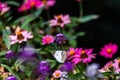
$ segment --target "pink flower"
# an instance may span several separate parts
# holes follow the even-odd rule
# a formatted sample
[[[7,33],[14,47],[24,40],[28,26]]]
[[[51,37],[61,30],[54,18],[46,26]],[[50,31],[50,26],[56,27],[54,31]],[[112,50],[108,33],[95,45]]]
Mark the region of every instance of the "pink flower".
[[[10,35],[10,44],[14,44],[18,42],[18,43],[22,43],[23,41],[27,41],[29,39],[33,38],[33,37],[32,33],[25,30],[20,31],[19,29],[18,32],[17,30],[15,35]]]
[[[62,73],[60,70],[57,70],[53,73],[53,77],[56,78],[60,78]]]
[[[99,72],[108,72],[112,70],[113,66],[113,64],[111,60],[110,62],[109,62],[101,69],[99,69]]]
[[[110,43],[106,45],[102,48],[101,47],[100,55],[105,57],[108,58],[112,58],[115,53],[117,52],[118,48],[119,47],[115,44]]]
[[[65,16],[61,15],[54,16],[54,18],[56,18],[49,21],[50,22],[50,26],[57,26],[64,27],[64,25],[70,23],[71,22],[70,19],[69,15],[63,15]]]
[[[0,1],[0,15],[2,15],[9,11],[10,9],[11,8],[7,6],[7,3],[1,3]]]
[[[54,6],[54,5],[56,2],[56,0],[39,0],[43,3],[39,6],[39,8],[44,7],[47,9],[50,7]]]
[[[34,7],[38,8],[37,9],[41,6],[42,2],[39,0],[27,0],[26,2],[22,4],[22,6],[17,10],[20,12],[26,11]]]
[[[88,63],[86,62],[91,62],[93,57],[94,59],[96,54],[92,54],[93,49],[87,49],[83,50],[81,47],[79,50],[76,51],[78,51],[74,56],[72,60],[72,61],[74,64],[78,64],[79,62]]]
[[[53,42],[54,42],[54,40],[53,36],[49,35],[47,35],[42,38],[42,43],[45,44],[49,44]]]
[[[120,59],[115,59],[113,65],[114,68],[116,73],[120,73]]]
[[[30,10],[31,7],[26,3],[23,3],[25,4],[21,4],[23,5],[19,7],[18,10],[19,12],[23,12],[29,10]]]

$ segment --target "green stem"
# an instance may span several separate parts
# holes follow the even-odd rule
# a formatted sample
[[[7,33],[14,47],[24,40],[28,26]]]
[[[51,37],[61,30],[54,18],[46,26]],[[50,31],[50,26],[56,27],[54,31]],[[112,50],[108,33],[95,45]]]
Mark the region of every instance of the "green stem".
[[[80,18],[84,17],[83,16],[83,6],[82,2],[79,3],[80,11]]]
[[[46,13],[49,21],[51,18],[49,10],[46,10]]]

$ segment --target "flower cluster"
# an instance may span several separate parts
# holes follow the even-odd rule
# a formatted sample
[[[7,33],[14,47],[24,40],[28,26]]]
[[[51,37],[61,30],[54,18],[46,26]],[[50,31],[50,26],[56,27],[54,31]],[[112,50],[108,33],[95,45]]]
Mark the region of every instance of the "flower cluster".
[[[98,18],[98,16],[94,15],[81,16],[82,12],[82,1],[84,0],[74,0],[79,3],[80,2],[79,6],[80,8],[80,16],[78,17],[73,16],[67,13],[58,13],[59,15],[55,14],[51,15],[51,7],[55,7],[56,0],[24,0],[22,5],[21,4],[14,0],[15,1],[9,1],[4,3],[0,1],[0,80],[108,80],[113,79],[111,80],[116,80],[120,78],[120,58],[114,58],[115,56],[113,55],[117,54],[119,45],[116,43],[110,42],[107,44],[102,44],[103,46],[98,52],[97,49],[93,47],[93,48],[80,47],[76,44],[78,44],[77,38],[81,36],[85,36],[83,32],[78,29],[79,24],[89,22],[87,21],[93,20]],[[94,62],[94,60],[99,56],[100,56],[106,59],[113,59],[104,66],[103,68],[99,69],[101,65],[99,64]],[[18,11],[21,15],[17,17],[13,15],[11,15],[13,6],[18,6],[13,10],[18,10]],[[12,5],[11,9],[9,6],[11,6]],[[23,12],[22,14],[19,12]]]

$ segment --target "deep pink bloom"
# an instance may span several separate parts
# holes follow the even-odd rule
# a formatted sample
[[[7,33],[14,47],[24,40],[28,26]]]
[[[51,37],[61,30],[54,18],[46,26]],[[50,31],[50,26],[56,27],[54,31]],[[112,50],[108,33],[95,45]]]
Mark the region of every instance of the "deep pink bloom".
[[[53,72],[53,77],[56,78],[60,78],[62,73],[60,70],[55,70],[54,74]]]
[[[35,8],[39,9],[42,3],[40,0],[28,0],[24,3],[23,3],[21,7],[19,7],[18,11],[21,12],[26,11],[34,7],[37,7]]]
[[[49,44],[54,42],[54,40],[53,36],[49,35],[47,35],[42,38],[42,43],[45,44]]]
[[[120,73],[120,59],[115,59],[113,65],[114,68],[116,73]]]
[[[27,3],[23,3],[25,4],[21,4],[23,5],[19,7],[18,10],[19,12],[23,12],[31,9],[31,8]]]
[[[75,64],[79,64],[77,63],[81,62],[85,63],[92,62],[92,58],[96,58],[95,57],[96,54],[92,54],[93,49],[87,49],[83,50],[81,47],[78,51],[77,49],[77,52],[74,56],[72,60],[72,62]]]
[[[56,2],[56,0],[39,0],[43,3],[39,6],[39,8],[44,7],[47,9],[50,7],[54,6],[54,5]]]
[[[10,7],[8,7],[7,3],[4,3],[0,2],[0,15],[2,15],[9,11],[10,9]]]
[[[70,21],[71,23],[70,18],[68,14],[66,15],[62,16],[64,15],[58,15],[53,17],[56,18],[49,21],[50,22],[50,26],[57,26],[64,27],[64,25],[70,23]]]
[[[117,52],[118,48],[119,47],[115,44],[109,43],[110,44],[106,44],[102,49],[101,47],[100,55],[105,57],[108,58],[112,58],[115,53]]]
[[[14,35],[10,35],[10,44],[14,44],[18,42],[18,43],[22,43],[23,41],[27,41],[29,39],[33,38],[33,37],[32,33],[25,30],[21,30],[23,31],[16,31],[16,34]]]

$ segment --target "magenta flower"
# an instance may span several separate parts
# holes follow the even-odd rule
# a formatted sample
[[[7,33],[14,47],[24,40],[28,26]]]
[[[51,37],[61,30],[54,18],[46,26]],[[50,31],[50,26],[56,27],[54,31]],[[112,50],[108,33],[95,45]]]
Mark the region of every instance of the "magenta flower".
[[[81,47],[74,56],[72,60],[72,62],[75,64],[79,64],[77,63],[81,62],[85,63],[92,62],[92,58],[96,58],[95,57],[96,54],[92,54],[93,49],[87,49],[83,50]]]
[[[15,35],[10,35],[10,44],[14,44],[18,42],[18,43],[22,43],[23,41],[27,41],[29,39],[33,38],[33,37],[32,33],[25,30],[20,31],[19,29],[18,32],[17,30]]]
[[[2,15],[9,11],[10,9],[10,7],[8,7],[7,3],[4,3],[0,2],[0,15]]]
[[[65,24],[67,24],[71,22],[70,19],[69,15],[68,14],[66,15],[62,16],[64,15],[58,15],[53,17],[56,18],[49,21],[50,22],[50,26],[59,26],[63,28]]]
[[[45,7],[47,9],[50,7],[54,6],[54,5],[56,2],[56,0],[39,0],[43,3],[38,7],[40,8],[41,7]]]
[[[47,35],[42,38],[42,43],[45,44],[50,44],[54,42],[54,40],[53,36],[49,35]]]
[[[115,59],[113,65],[114,68],[116,73],[120,73],[120,59]]]
[[[37,9],[41,6],[42,2],[39,0],[27,0],[26,2],[22,4],[22,6],[17,10],[20,12],[26,11],[32,9],[30,8],[36,7]]]
[[[118,48],[119,47],[115,44],[109,43],[110,44],[106,44],[102,49],[101,47],[100,55],[105,57],[108,58],[112,58],[115,53],[117,52]]]

